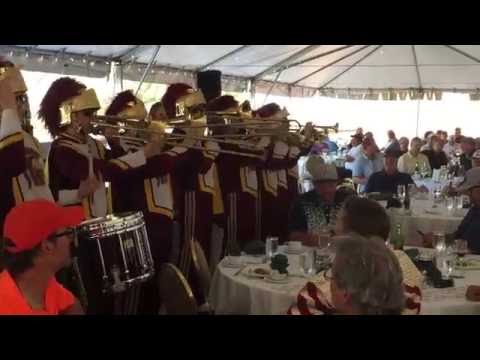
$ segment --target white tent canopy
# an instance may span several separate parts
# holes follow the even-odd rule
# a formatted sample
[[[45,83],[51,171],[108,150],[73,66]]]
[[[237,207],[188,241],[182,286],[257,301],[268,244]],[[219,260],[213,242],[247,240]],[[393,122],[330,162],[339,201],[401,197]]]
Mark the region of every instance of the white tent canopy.
[[[407,94],[413,99],[436,96],[443,91],[471,93],[473,98],[478,95],[480,87],[480,45],[474,45],[18,45],[14,46],[0,45],[0,53],[28,70],[97,77],[103,77],[110,74],[112,64],[119,71],[121,79],[162,83],[183,82],[194,84],[196,72],[207,69],[216,69],[222,71],[224,89],[228,91],[256,91],[274,95],[311,96],[315,93],[330,96],[375,99],[379,94],[388,99],[405,98]]]

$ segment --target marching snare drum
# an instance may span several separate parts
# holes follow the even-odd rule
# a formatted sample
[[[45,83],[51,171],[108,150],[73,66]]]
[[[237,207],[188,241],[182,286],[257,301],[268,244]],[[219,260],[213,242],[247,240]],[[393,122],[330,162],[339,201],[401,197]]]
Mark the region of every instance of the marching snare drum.
[[[74,269],[77,279],[77,291],[88,313],[135,313],[140,294],[141,284],[151,278],[154,274],[154,264],[151,253],[143,215],[141,212],[130,212],[93,219],[84,222],[77,227],[76,243],[77,247],[74,262]],[[120,306],[118,303],[121,297]],[[112,312],[112,305],[115,309]]]

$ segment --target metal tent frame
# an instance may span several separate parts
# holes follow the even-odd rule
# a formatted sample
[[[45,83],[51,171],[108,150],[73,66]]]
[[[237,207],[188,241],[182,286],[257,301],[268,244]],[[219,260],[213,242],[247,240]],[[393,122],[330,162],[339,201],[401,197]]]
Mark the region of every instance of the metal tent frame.
[[[332,83],[349,72],[382,47],[384,45],[340,45],[336,48],[310,57],[305,56],[320,48],[324,45],[308,45],[303,48],[280,60],[266,67],[252,76],[223,75],[224,79],[247,83],[247,87],[252,93],[256,91],[257,84],[261,83],[265,85],[267,96],[277,86],[289,89],[288,94],[294,93],[295,89],[306,89],[325,94],[346,91],[350,94],[358,94],[370,92],[374,90],[378,92],[391,91],[409,91],[423,94],[424,90],[415,45],[410,45],[414,63],[417,80],[417,87],[403,88],[351,88],[327,87]],[[155,64],[162,45],[132,45],[120,53],[103,56],[96,55],[91,52],[81,54],[66,51],[66,47],[56,50],[43,49],[38,45],[21,46],[17,45],[0,45],[0,52],[6,55],[21,54],[26,57],[37,56],[41,59],[45,57],[52,57],[59,63],[66,62],[70,59],[72,64],[71,69],[73,73],[77,71],[98,76],[111,71],[112,65],[119,66],[121,74],[119,81],[123,81],[124,66],[138,66],[142,73],[137,90],[137,94],[145,80],[149,79],[151,71],[177,72],[195,78],[198,72],[208,69],[214,69],[216,65],[232,57],[241,54],[246,50],[260,45],[241,45],[235,49],[226,51],[225,53],[203,65],[193,69],[171,66],[167,64]],[[288,70],[334,54],[340,54],[349,50],[353,50],[321,66],[315,70],[288,83],[279,81],[281,74]],[[303,81],[328,69],[346,59],[353,59],[354,55],[359,54],[374,47],[359,59],[350,64],[343,70],[317,86],[301,86]],[[452,45],[440,45],[476,63],[480,65],[480,59],[473,55]],[[448,91],[462,93],[479,93],[479,89],[465,88],[443,88],[429,90]],[[152,55],[147,63],[138,61],[139,54],[152,50]],[[96,61],[103,65],[98,69],[93,69]],[[40,62],[35,69],[42,68]],[[273,80],[265,79],[274,75]],[[153,78],[151,82],[158,82]]]

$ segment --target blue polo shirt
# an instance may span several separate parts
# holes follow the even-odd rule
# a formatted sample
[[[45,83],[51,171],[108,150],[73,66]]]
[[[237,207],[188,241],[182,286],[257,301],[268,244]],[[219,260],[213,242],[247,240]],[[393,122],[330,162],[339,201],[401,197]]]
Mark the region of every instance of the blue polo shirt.
[[[367,183],[370,176],[375,173],[380,171],[384,169],[384,164],[383,160],[384,158],[382,154],[378,153],[375,156],[372,160],[367,158],[363,152],[361,152],[356,159],[353,164],[352,169],[352,177],[363,177],[367,178]],[[360,192],[365,192],[365,185],[359,185],[358,190]]]

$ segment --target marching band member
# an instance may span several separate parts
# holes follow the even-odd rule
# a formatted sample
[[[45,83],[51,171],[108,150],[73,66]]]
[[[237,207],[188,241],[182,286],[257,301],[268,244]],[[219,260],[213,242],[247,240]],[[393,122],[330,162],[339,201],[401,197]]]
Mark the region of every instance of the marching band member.
[[[288,158],[289,147],[281,136],[275,136],[268,148],[268,156],[265,164],[259,168],[260,175],[261,191],[260,197],[261,201],[262,241],[268,236],[278,236],[281,243],[288,239],[288,203],[289,195],[286,170],[291,164]],[[254,114],[259,117],[270,120],[285,120],[289,113],[284,109],[282,110],[276,103],[270,103],[258,109]],[[285,126],[281,126],[281,130],[285,128]]]
[[[258,197],[258,183],[256,169],[256,165],[261,162],[260,157],[256,158],[233,154],[220,153],[216,160],[223,200],[225,207],[225,215],[223,227],[227,230],[226,251],[242,250],[245,244],[256,239],[258,232],[256,225],[257,213],[256,204]],[[207,106],[208,112],[229,113],[240,113],[239,104],[231,95],[224,95],[211,101]],[[259,155],[259,151],[252,151],[252,148],[246,148],[240,145],[220,143],[221,149]],[[223,127],[211,127],[214,134],[228,134],[240,133],[241,129],[227,126]],[[209,119],[209,123],[226,123],[220,115],[213,119]],[[261,144],[257,144],[256,150],[262,151]]]
[[[217,171],[214,161],[219,153],[214,151],[220,149],[216,143],[209,141],[199,141],[191,137],[202,137],[205,127],[187,129],[175,128],[173,134],[183,134],[187,137],[178,145],[187,147],[185,156],[182,157],[182,161],[176,161],[173,176],[173,181],[178,219],[183,219],[183,240],[179,247],[181,251],[179,263],[180,269],[192,283],[192,287],[199,302],[203,302],[208,294],[201,294],[197,289],[194,277],[190,276],[191,270],[191,239],[198,240],[206,255],[210,253],[210,237],[214,215],[223,213],[223,202],[221,196]],[[177,109],[183,110],[191,117],[190,123],[205,126],[206,122],[205,111],[205,100],[201,91],[195,91],[186,84],[172,84],[167,90],[162,99],[167,114],[170,119],[177,117]],[[206,150],[195,149],[188,146],[203,146]]]
[[[0,229],[3,228],[3,223],[6,215],[13,207],[27,201],[41,198],[53,201],[53,197],[46,182],[44,171],[44,158],[38,141],[31,135],[29,109],[26,85],[20,71],[9,62],[0,62],[0,110],[1,114],[0,131],[0,161],[2,168],[0,179],[2,191],[2,198],[0,202]]]
[[[49,88],[40,105],[39,116],[45,124],[49,132],[55,139],[52,143],[48,159],[48,166],[49,184],[54,198],[61,204],[65,205],[82,204],[87,218],[100,217],[104,216],[111,211],[111,204],[105,185],[105,181],[124,176],[127,170],[144,165],[147,157],[151,156],[154,151],[154,145],[148,143],[142,150],[114,159],[109,160],[109,155],[102,143],[89,136],[90,124],[100,106],[95,91],[71,78],[64,77],[55,81]]]
[[[175,163],[187,149],[177,147],[168,151],[163,151],[164,139],[158,139],[158,153],[148,159],[146,164],[132,172],[133,174],[122,179],[112,181],[112,196],[115,211],[142,211],[144,215],[149,241],[156,272],[158,273],[162,264],[169,261],[172,245],[174,209],[173,189],[171,175]],[[142,101],[136,97],[128,90],[117,95],[107,110],[105,115],[139,120],[140,123],[145,120],[146,110]],[[143,285],[139,309],[139,313],[152,314],[157,313],[160,305],[159,292],[157,282],[155,278]],[[124,154],[135,152],[140,146],[138,141],[122,138],[116,141],[113,137],[108,137],[109,145],[119,154]],[[159,121],[153,121],[146,129],[152,131],[151,137],[164,137],[161,133],[165,130]],[[127,135],[135,135],[128,132]]]

